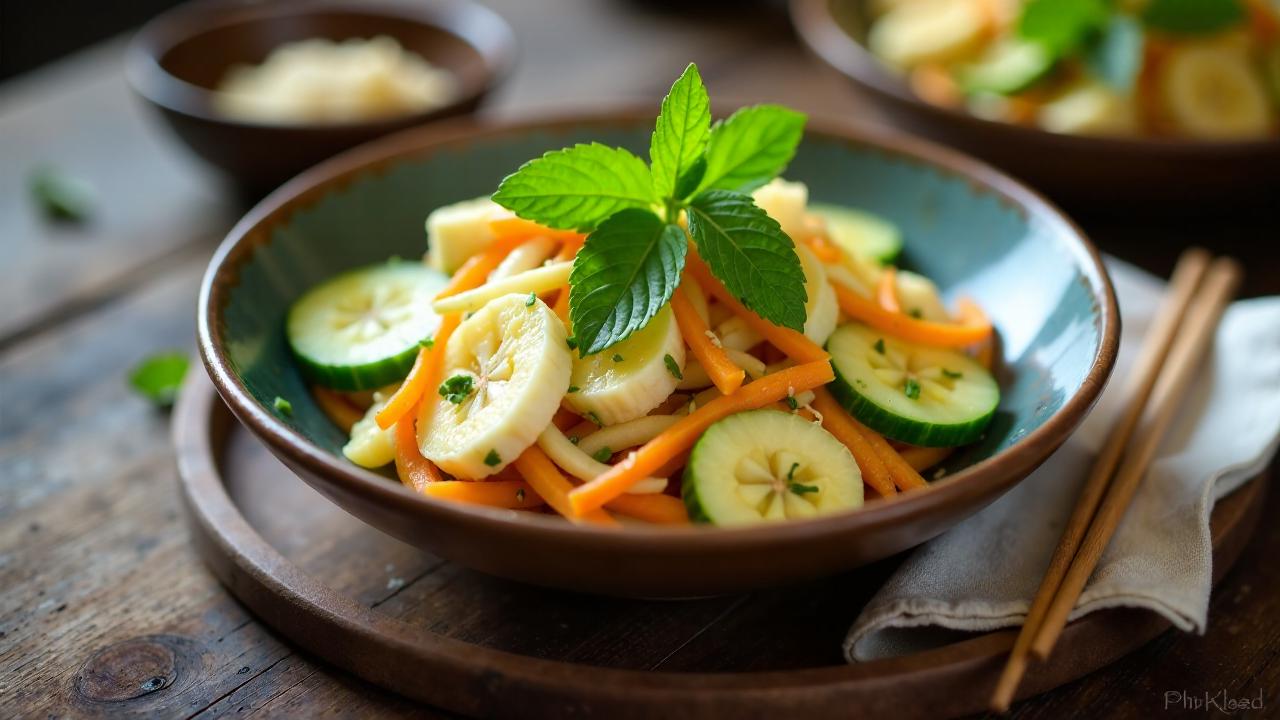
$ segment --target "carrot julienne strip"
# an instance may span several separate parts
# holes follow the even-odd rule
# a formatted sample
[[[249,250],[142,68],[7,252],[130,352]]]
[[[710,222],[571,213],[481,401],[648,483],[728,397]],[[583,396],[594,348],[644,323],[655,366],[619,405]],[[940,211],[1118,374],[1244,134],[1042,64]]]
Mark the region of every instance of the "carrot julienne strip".
[[[345,432],[350,433],[352,426],[363,418],[363,413],[340,393],[314,385],[311,389],[313,397],[327,417]]]
[[[876,291],[878,304],[885,310],[894,313],[901,313],[901,308],[896,291],[896,268],[889,266],[884,269],[878,281]]]
[[[580,233],[573,231],[552,229],[532,221],[517,217],[509,217],[494,220],[490,222],[490,229],[498,240],[509,239],[526,240],[532,237],[548,237],[559,240],[576,239],[584,236]]]
[[[885,465],[896,487],[901,491],[913,490],[928,487],[928,483],[923,478],[888,442],[885,438],[850,416],[850,421],[855,429],[866,439],[872,448]]]
[[[686,525],[690,523],[685,503],[678,498],[664,494],[658,493],[641,495],[624,494],[609,502],[606,507],[622,515],[661,525]]]
[[[585,522],[602,525],[617,525],[616,521],[602,509],[598,507],[576,516],[572,511],[569,495],[573,487],[572,483],[562,475],[560,471],[537,445],[531,445],[513,463],[525,480],[549,505],[559,513],[572,521]]]
[[[913,468],[919,473],[936,465],[944,460],[952,454],[956,448],[952,447],[924,447],[912,446],[898,450],[899,455]]]
[[[989,322],[982,324],[946,324],[916,319],[904,314],[889,312],[873,301],[838,283],[832,283],[840,308],[853,319],[900,339],[941,347],[965,347],[982,342],[991,336],[993,329]]]
[[[734,413],[763,407],[794,394],[820,386],[834,380],[834,372],[826,359],[792,367],[746,384],[735,393],[714,399],[678,421],[656,437],[632,453],[608,472],[569,492],[571,511],[578,517],[593,511],[621,495],[643,478],[652,476],[671,459],[687,451],[711,424]]]
[[[895,495],[897,491],[887,466],[874,449],[871,444],[857,429],[852,418],[825,388],[816,388],[812,406],[822,414],[822,426],[849,449],[862,472],[863,481],[882,496],[887,497]]]
[[[747,308],[724,287],[700,258],[691,250],[686,259],[686,267],[703,288],[734,313],[744,319],[756,332],[796,361],[804,363],[829,360],[829,354],[818,345],[807,338],[800,332],[773,324]]]
[[[685,341],[716,387],[724,394],[730,394],[741,387],[746,377],[745,371],[731,360],[722,347],[712,342],[709,328],[685,294],[683,285],[676,288],[670,302],[677,324]],[[685,282],[696,282],[686,275]]]
[[[424,492],[427,485],[445,480],[443,475],[435,465],[421,454],[418,446],[415,425],[417,405],[395,424],[394,438],[395,454],[395,465],[398,476],[403,484],[418,492]]]
[[[435,498],[455,502],[475,504],[508,509],[522,509],[538,507],[545,504],[544,500],[525,482],[517,480],[496,480],[474,481],[446,480],[428,484],[422,490],[423,494]]]
[[[819,234],[806,236],[803,241],[822,262],[829,264],[840,262],[842,258],[841,250],[833,244],[825,235]]]

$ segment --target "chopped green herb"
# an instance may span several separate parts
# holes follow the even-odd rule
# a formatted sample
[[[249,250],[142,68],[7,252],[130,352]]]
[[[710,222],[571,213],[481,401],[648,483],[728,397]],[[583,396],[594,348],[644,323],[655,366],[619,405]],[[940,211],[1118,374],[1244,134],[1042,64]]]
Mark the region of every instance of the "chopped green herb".
[[[877,353],[884,355],[886,351],[886,346],[883,338],[878,338],[873,347]]]
[[[129,382],[133,389],[158,406],[165,407],[172,405],[190,364],[185,353],[175,351],[156,354],[145,359],[130,371]]]
[[[273,408],[284,417],[291,417],[293,413],[293,406],[289,401],[282,397],[276,396],[273,401]]]
[[[603,427],[604,424],[596,412],[592,411],[588,411],[585,416],[586,418],[599,427]]]
[[[438,390],[440,395],[453,404],[461,404],[474,389],[474,377],[466,374],[459,374],[451,377],[441,384]]]
[[[923,312],[920,308],[916,307],[917,308],[911,308],[908,312],[909,316],[915,319],[921,319],[923,316]]]
[[[575,385],[570,385],[567,390],[567,393],[571,394],[574,393],[579,392],[580,388]]]
[[[671,354],[664,354],[664,363],[669,373],[677,380],[684,380],[683,375],[679,366]]]
[[[800,484],[801,483],[791,483],[788,487],[791,492],[797,495],[802,496],[808,493],[815,493],[821,491],[817,486]]]
[[[793,462],[789,469],[786,478],[786,482],[790,483],[794,481],[794,475],[797,470],[800,466],[800,463],[796,462]]]
[[[91,187],[84,181],[50,167],[45,167],[31,173],[29,184],[30,192],[46,216],[52,219],[73,222],[80,222],[86,219],[90,213],[93,202],[93,192]]]
[[[904,394],[910,399],[914,400],[919,398],[921,391],[921,387],[918,381],[913,378],[909,378],[905,381],[904,388]]]
[[[537,296],[535,292],[530,292],[525,302],[525,307],[531,307],[535,304],[537,300]]]
[[[568,336],[566,339],[566,343],[569,349],[572,350],[577,349],[578,345],[576,338],[573,336]]]
[[[962,372],[954,371],[943,367],[942,372],[943,376],[950,379],[960,379],[964,376]]]
[[[615,362],[622,362],[624,359],[622,355],[620,354],[615,353],[612,357],[612,361]]]
[[[592,454],[592,458],[598,462],[605,463],[611,458],[613,453],[609,447],[606,446],[601,448]]]
[[[429,349],[433,348],[435,343],[434,338],[427,338],[422,340],[418,343],[420,347],[424,348]]]
[[[787,406],[792,410],[797,410],[799,406],[798,402],[794,396],[789,395],[785,399]]]
[[[576,436],[568,436],[568,440],[574,445],[578,445],[580,441],[580,438]]]
[[[500,456],[495,449],[490,449],[489,453],[484,457],[483,461],[487,466],[492,467],[499,465],[502,461]]]
[[[517,502],[523,502],[526,496],[525,492],[523,488],[517,488],[515,495]]]

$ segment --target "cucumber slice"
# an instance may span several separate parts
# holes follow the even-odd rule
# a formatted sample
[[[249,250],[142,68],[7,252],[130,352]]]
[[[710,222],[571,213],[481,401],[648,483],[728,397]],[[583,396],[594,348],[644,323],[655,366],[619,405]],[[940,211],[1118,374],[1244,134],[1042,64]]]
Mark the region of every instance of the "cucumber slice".
[[[852,323],[839,327],[826,344],[836,376],[830,387],[843,406],[862,423],[891,439],[919,446],[947,447],[967,444],[979,438],[993,417],[1000,398],[999,388],[994,379],[982,366],[967,356],[953,351],[906,342],[883,335],[860,324]]]
[[[811,203],[808,210],[825,221],[829,237],[845,252],[871,258],[882,264],[892,263],[898,256],[903,246],[902,234],[897,226],[884,218],[862,210],[833,204]]]
[[[420,342],[432,337],[441,321],[431,308],[431,300],[446,284],[447,276],[417,263],[394,261],[347,272],[311,289],[292,305],[286,321],[286,335],[292,351],[304,375],[315,384],[343,391],[357,391],[379,388],[403,379],[414,362]]]
[[[1002,95],[1010,95],[1026,89],[1047,74],[1054,64],[1054,58],[1044,46],[1038,43],[1016,40],[1009,40],[993,45],[977,62],[962,67],[958,73],[960,85],[967,94],[987,92]]]
[[[860,469],[846,447],[818,425],[793,414],[772,410],[757,410],[735,414],[710,426],[695,446],[684,476],[683,496],[694,521],[722,525],[739,525],[799,519],[859,508],[863,502],[863,487]]]

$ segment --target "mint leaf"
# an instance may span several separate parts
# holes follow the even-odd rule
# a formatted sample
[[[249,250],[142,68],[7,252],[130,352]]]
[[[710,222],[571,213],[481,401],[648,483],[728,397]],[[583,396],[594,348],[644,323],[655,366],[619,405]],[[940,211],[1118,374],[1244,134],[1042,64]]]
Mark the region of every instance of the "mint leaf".
[[[1031,0],[1024,7],[1017,28],[1018,35],[1027,40],[1040,43],[1055,57],[1061,57],[1074,51],[1093,33],[1101,29],[1110,17],[1110,10],[1105,0]]]
[[[129,382],[133,389],[158,406],[167,407],[173,403],[189,366],[189,360],[185,353],[174,351],[154,354],[145,359],[130,371]]]
[[[1124,92],[1131,90],[1141,68],[1143,57],[1143,31],[1140,23],[1125,15],[1118,14],[1113,16],[1096,40],[1086,47],[1084,58],[1091,71],[1106,84],[1119,91]]]
[[[626,208],[648,208],[658,203],[649,170],[644,161],[624,149],[592,143],[549,152],[524,164],[514,173],[504,178],[492,199],[518,216],[553,228],[589,232],[613,214]]]
[[[1239,0],[1152,0],[1143,14],[1143,19],[1149,27],[1168,32],[1190,34],[1212,33],[1240,23],[1244,20],[1245,10]]]
[[[702,157],[710,131],[709,97],[695,64],[690,64],[673,85],[664,99],[651,137],[650,150],[654,193],[661,198],[677,197],[678,180]]]
[[[778,223],[754,204],[750,196],[740,193],[721,190],[711,190],[696,196],[687,208],[689,231],[697,245],[699,253],[719,280],[750,309],[775,324],[802,332],[806,316],[805,277],[791,239],[783,233]]]
[[[777,105],[759,105],[740,109],[726,120],[718,123],[711,129],[706,155],[707,167],[699,188],[747,191],[759,187],[780,174],[793,157],[801,139],[806,118],[804,114]]]
[[[570,318],[579,352],[584,357],[601,351],[621,341],[646,324],[669,300],[680,280],[687,249],[686,235],[679,226],[665,223],[649,210],[626,209],[609,218],[588,238],[576,258],[570,277]]]
[[[91,213],[94,194],[92,188],[84,181],[51,167],[43,167],[32,172],[29,179],[29,189],[33,198],[46,216],[51,219],[72,222],[83,222]]]

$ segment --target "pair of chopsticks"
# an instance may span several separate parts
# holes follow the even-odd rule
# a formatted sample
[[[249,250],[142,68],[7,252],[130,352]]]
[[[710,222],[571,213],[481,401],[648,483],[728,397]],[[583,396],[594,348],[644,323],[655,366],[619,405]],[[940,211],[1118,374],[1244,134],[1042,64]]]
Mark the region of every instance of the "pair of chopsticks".
[[[1124,515],[1207,349],[1211,347],[1221,316],[1236,291],[1242,275],[1239,264],[1230,258],[1211,259],[1207,251],[1197,248],[1184,251],[1177,264],[1164,299],[1131,371],[1121,413],[1108,432],[1106,441],[1091,471],[1032,603],[991,700],[991,709],[999,713],[1008,710],[1031,659],[1046,660],[1066,625],[1068,617]]]

